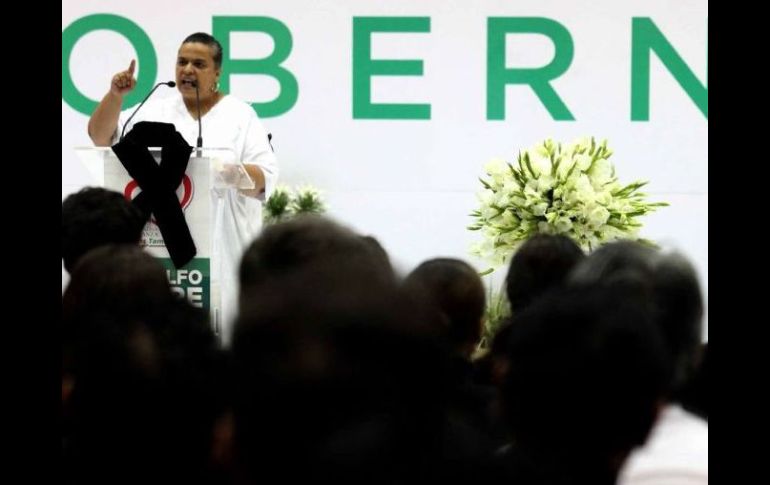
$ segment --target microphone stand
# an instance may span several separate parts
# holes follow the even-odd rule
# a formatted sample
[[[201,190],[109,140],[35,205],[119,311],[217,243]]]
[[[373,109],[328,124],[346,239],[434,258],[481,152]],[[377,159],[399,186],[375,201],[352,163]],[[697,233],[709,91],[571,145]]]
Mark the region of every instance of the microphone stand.
[[[195,84],[196,94],[196,99],[197,113],[199,128],[199,134],[197,140],[197,156],[200,158],[202,155],[202,126],[201,117],[200,102],[198,82],[196,80]]]
[[[162,85],[165,85],[172,88],[176,86],[176,84],[173,80],[168,82],[161,82],[155,85],[151,91],[148,94],[134,111],[131,115],[126,122],[123,127],[119,141],[121,141],[124,137],[125,131],[129,123],[143,105],[155,91],[159,87]]]

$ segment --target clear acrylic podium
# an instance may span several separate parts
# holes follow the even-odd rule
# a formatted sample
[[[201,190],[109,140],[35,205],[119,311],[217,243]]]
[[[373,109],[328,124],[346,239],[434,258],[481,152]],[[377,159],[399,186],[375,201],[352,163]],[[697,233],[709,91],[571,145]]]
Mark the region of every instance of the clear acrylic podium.
[[[182,268],[176,268],[170,258],[159,228],[152,217],[143,230],[141,241],[141,246],[160,261],[166,269],[173,292],[185,297],[195,305],[210,311],[212,324],[217,335],[221,338],[222,319],[221,304],[221,278],[219,264],[212,250],[213,232],[212,196],[216,191],[226,189],[252,190],[255,185],[242,163],[236,159],[232,150],[225,148],[209,148],[193,149],[184,178],[176,191],[197,251],[196,257]],[[75,147],[79,159],[92,178],[91,186],[99,186],[122,193],[130,201],[142,191],[130,176],[110,147]],[[160,148],[152,147],[148,149],[158,163],[160,160]]]

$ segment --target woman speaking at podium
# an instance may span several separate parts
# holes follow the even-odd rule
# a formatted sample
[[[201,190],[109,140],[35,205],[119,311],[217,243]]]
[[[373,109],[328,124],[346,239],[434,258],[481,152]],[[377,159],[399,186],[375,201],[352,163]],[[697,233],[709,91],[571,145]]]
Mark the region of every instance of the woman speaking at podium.
[[[278,175],[278,168],[267,133],[252,107],[231,95],[224,94],[218,89],[223,54],[221,44],[207,33],[195,33],[185,38],[178,52],[175,73],[176,87],[179,93],[171,97],[149,99],[132,118],[129,112],[121,112],[123,97],[135,88],[135,60],[131,61],[128,69],[113,76],[109,90],[92,114],[88,124],[88,134],[96,146],[112,146],[139,121],[171,122],[191,147],[202,146],[201,133],[207,147],[232,149],[237,160],[242,162],[256,186],[253,190],[213,189],[211,198],[213,219],[212,244],[213,257],[221,266],[218,271],[221,287],[222,321],[222,336],[225,343],[229,343],[232,321],[236,315],[237,297],[237,272],[240,259],[247,245],[255,238],[261,227],[263,202],[270,196]]]

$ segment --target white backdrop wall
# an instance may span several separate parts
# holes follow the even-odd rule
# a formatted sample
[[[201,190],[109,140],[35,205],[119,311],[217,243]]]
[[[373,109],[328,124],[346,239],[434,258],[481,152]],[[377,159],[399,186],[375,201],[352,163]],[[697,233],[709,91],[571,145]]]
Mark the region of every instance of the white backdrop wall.
[[[256,22],[276,30],[230,33],[227,58],[261,60],[280,48],[288,53],[281,65],[296,81],[296,102],[281,100],[271,114],[260,111],[281,165],[281,182],[291,185],[309,183],[323,189],[333,217],[359,231],[377,236],[402,273],[431,256],[456,256],[484,270],[485,266],[468,255],[468,247],[479,235],[466,231],[484,163],[494,157],[508,158],[548,136],[564,142],[586,135],[608,139],[621,182],[645,178],[651,199],[668,201],[672,205],[646,218],[642,235],[682,250],[697,266],[705,294],[708,289],[708,198],[707,37],[708,5],[706,0],[589,1],[391,0],[387,2],[346,0],[222,1],[158,1],[62,0],[62,37],[75,43],[62,51],[62,197],[92,182],[71,148],[90,144],[86,131],[88,104],[81,99],[99,100],[108,89],[111,76],[138,58],[139,83],[172,80],[177,49],[183,38],[196,31],[213,32],[233,23],[221,17],[269,17]],[[529,85],[511,85],[505,88],[504,119],[491,119],[487,107],[488,65],[497,59],[487,46],[490,17],[539,18],[525,25],[560,25],[568,34],[567,41],[536,33],[510,33],[504,37],[506,68],[540,68],[559,58],[569,61],[568,43],[574,51],[567,69],[549,82],[574,119],[556,119]],[[430,105],[429,119],[368,119],[354,112],[354,90],[359,90],[367,65],[356,60],[355,51],[372,60],[421,61],[422,75],[371,76],[371,102]],[[281,95],[291,97],[291,87],[269,75],[238,73],[233,63],[228,91],[251,103],[268,103]],[[653,25],[675,55],[652,52],[644,45],[641,29]],[[361,17],[374,17],[375,25],[393,24],[398,32],[365,34]],[[649,92],[648,116],[632,111],[632,98]],[[649,72],[649,90],[632,85],[632,69],[639,78]],[[634,45],[649,62],[649,68],[632,62]],[[150,46],[138,47],[132,35],[147,37]],[[384,17],[418,17],[414,21],[389,20]],[[371,53],[361,50],[367,38],[371,38]],[[131,36],[118,23],[134,25]],[[681,60],[679,68],[673,67],[675,56]]]

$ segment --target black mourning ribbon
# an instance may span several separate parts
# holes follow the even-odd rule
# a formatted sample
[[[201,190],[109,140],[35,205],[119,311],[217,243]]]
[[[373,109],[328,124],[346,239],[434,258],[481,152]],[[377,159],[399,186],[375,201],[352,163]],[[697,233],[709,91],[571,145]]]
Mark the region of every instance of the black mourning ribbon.
[[[113,151],[131,176],[143,191],[132,201],[142,210],[147,219],[153,213],[175,267],[180,268],[192,260],[197,251],[175,191],[182,181],[193,149],[176,130],[174,124],[144,121],[135,124],[134,128],[119,142],[112,146]],[[161,147],[161,159],[158,165],[147,147]]]

